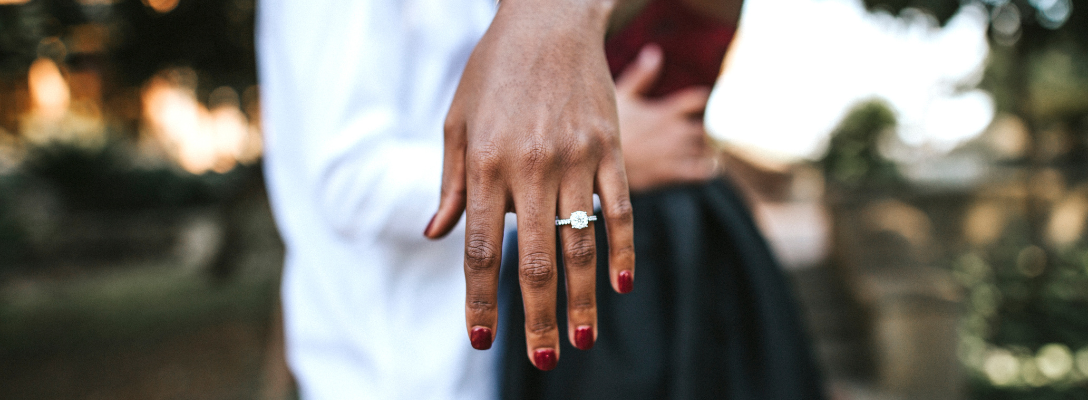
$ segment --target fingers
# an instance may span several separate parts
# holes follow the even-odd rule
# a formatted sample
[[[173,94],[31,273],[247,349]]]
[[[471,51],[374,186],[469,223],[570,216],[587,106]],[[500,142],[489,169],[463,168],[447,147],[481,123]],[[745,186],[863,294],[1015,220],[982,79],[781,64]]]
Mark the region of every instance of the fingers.
[[[566,288],[567,296],[568,340],[578,349],[589,350],[596,340],[597,312],[595,295],[596,281],[596,252],[594,223],[589,221],[588,226],[580,229],[571,224],[558,227],[565,268]],[[573,212],[578,211],[593,214],[592,186],[593,176],[588,174],[584,176],[567,176],[560,187],[558,211],[559,218],[571,218]]]
[[[538,369],[549,370],[557,365],[559,354],[559,337],[556,315],[557,278],[555,248],[555,219],[557,184],[535,181],[525,182],[515,189],[515,205],[518,215],[519,280],[524,304],[526,344],[529,358]]]
[[[424,236],[433,239],[441,238],[450,232],[456,225],[465,209],[466,201],[466,184],[465,167],[466,145],[466,124],[459,118],[459,114],[456,110],[452,110],[447,117],[444,133],[444,153],[443,172],[439,208],[424,231]]]
[[[471,178],[467,193],[470,201],[466,212],[466,231],[464,268],[466,280],[466,325],[472,346],[479,350],[485,350],[491,347],[497,327],[498,314],[497,299],[502,240],[504,232],[504,211],[507,207],[505,187],[496,179],[487,176],[488,168],[474,164],[474,171],[486,171]]]
[[[665,97],[662,102],[675,112],[679,114],[699,114],[704,112],[712,89],[705,87],[690,87],[679,90]]]
[[[600,198],[602,210],[605,222],[609,246],[609,274],[612,286],[618,293],[628,293],[633,290],[635,259],[633,232],[633,213],[623,160],[621,153],[617,150],[603,159],[597,173],[597,192]]]
[[[663,63],[663,53],[660,47],[654,44],[648,44],[642,48],[636,61],[627,67],[616,80],[616,91],[632,95],[642,95],[649,91],[656,79],[660,73]]]

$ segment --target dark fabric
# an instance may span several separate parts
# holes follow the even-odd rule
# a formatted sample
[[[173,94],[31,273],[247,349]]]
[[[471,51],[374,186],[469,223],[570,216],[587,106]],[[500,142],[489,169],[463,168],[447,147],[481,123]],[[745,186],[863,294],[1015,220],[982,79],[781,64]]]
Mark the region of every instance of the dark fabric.
[[[614,293],[609,283],[604,222],[595,222],[598,247],[597,291],[599,334],[595,347],[588,351],[577,350],[566,340],[565,291],[560,283],[558,315],[561,346],[558,367],[550,372],[539,371],[529,363],[525,347],[524,316],[518,282],[516,234],[506,241],[500,281],[500,318],[498,335],[504,343],[500,364],[502,399],[656,399],[824,399],[824,393],[788,283],[740,197],[727,182],[720,180],[701,185],[674,188],[632,197],[635,215],[636,269],[633,292],[625,295]],[[564,282],[561,267],[559,282]]]

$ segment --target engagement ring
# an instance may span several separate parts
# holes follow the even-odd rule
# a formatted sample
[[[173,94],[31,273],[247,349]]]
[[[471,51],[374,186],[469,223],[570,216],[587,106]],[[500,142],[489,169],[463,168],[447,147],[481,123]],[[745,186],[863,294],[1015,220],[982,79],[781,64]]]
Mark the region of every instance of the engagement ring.
[[[558,226],[570,224],[574,229],[582,229],[588,227],[590,221],[596,221],[597,217],[594,215],[589,215],[583,211],[576,211],[572,212],[569,219],[559,219],[557,216],[555,224]]]

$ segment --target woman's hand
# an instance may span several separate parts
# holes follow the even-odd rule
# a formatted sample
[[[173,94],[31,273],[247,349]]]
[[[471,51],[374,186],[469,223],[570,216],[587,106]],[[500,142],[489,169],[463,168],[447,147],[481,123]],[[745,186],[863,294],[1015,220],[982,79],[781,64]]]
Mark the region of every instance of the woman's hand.
[[[589,349],[596,339],[597,313],[595,297],[596,252],[593,226],[583,229],[555,225],[556,215],[566,219],[573,211],[593,211],[593,193],[598,193],[608,229],[610,272],[613,289],[624,294],[632,289],[634,264],[632,213],[618,130],[614,89],[604,56],[603,37],[612,2],[599,0],[504,0],[491,26],[470,57],[446,120],[445,153],[441,205],[425,235],[434,239],[453,229],[463,210],[467,217],[465,269],[467,290],[466,307],[467,330],[474,348],[489,349],[497,327],[497,295],[505,212],[518,213],[519,274],[524,303],[528,354],[534,365],[543,370],[554,368],[559,356],[559,335],[556,318],[556,228],[561,235],[568,297],[568,339],[579,349]]]
[[[660,99],[650,99],[643,96],[649,90],[660,72],[663,62],[662,50],[653,44],[644,47],[636,60],[617,78],[616,87],[619,122],[628,179],[631,191],[638,192],[674,184],[703,181],[712,178],[716,173],[718,163],[716,153],[710,144],[701,117],[707,103],[710,89],[705,87],[694,87],[681,90]]]

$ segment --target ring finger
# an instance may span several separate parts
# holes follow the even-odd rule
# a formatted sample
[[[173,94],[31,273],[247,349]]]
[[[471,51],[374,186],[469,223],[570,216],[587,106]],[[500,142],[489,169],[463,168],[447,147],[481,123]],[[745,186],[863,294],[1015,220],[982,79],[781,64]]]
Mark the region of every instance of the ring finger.
[[[580,220],[578,213],[588,216],[593,214],[593,202],[592,197],[593,179],[591,175],[566,177],[561,185],[557,210],[559,218],[569,219],[570,223],[558,226],[565,268],[567,300],[568,338],[575,348],[586,350],[592,347],[596,339],[597,313],[595,294],[596,262],[596,252],[594,222]]]

